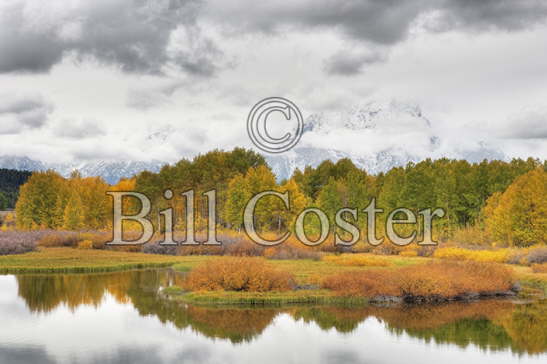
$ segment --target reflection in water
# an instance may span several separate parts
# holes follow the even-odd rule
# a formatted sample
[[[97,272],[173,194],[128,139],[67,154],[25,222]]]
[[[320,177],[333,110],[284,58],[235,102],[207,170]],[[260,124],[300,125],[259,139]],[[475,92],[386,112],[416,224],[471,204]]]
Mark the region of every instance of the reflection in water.
[[[252,342],[262,336],[281,319],[291,319],[295,331],[299,324],[314,324],[325,332],[335,332],[348,335],[355,335],[361,325],[368,319],[380,322],[385,334],[397,338],[413,338],[422,343],[451,344],[461,348],[475,347],[488,352],[509,351],[517,355],[536,354],[544,356],[547,351],[547,300],[518,305],[509,301],[484,301],[472,303],[458,303],[436,306],[384,307],[363,307],[357,308],[318,306],[296,306],[277,308],[208,308],[188,305],[164,299],[159,293],[160,289],[180,282],[181,275],[169,270],[149,270],[102,274],[40,275],[24,275],[16,276],[17,293],[27,307],[30,315],[47,317],[62,308],[67,309],[74,316],[94,315],[84,310],[85,314],[79,312],[88,306],[96,310],[107,310],[114,305],[119,308],[132,308],[143,318],[157,320],[179,332],[189,330],[205,338],[226,340],[233,345]],[[0,335],[0,362],[16,362],[17,355],[26,354],[29,362],[52,363],[57,362],[39,347],[18,349],[19,342],[8,342]],[[125,348],[120,345],[116,350],[121,357],[93,358],[102,362],[137,362],[146,357],[154,362],[163,362],[149,357],[161,354],[153,348]],[[16,305],[3,303],[8,301],[0,294],[0,319],[11,314],[16,316]],[[212,348],[201,350],[186,350],[184,355],[192,355],[193,359],[205,360]],[[346,361],[338,358],[356,354],[346,350],[327,352],[335,363]],[[88,327],[81,327],[81,331],[93,329],[94,324],[91,320]],[[148,320],[135,325],[149,324]],[[64,323],[52,322],[52,326]],[[135,355],[142,350],[143,355]]]

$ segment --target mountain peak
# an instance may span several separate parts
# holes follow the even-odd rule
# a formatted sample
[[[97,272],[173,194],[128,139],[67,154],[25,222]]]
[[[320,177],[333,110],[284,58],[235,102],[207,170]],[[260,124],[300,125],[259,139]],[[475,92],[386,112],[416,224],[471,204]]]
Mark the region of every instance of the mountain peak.
[[[429,129],[431,125],[430,121],[423,116],[421,108],[417,105],[401,102],[396,100],[382,101],[374,100],[355,105],[341,112],[331,113],[323,113],[313,114],[308,117],[305,124],[304,132],[329,133],[334,130],[344,130],[357,131],[361,130],[406,129]]]

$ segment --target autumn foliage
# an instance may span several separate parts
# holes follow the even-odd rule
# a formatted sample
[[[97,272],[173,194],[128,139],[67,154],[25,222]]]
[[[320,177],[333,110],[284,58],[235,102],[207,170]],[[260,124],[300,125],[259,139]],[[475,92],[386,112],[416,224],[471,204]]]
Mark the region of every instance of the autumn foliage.
[[[519,177],[502,193],[495,193],[488,200],[484,210],[485,220],[487,230],[494,240],[514,246],[527,246],[547,243],[547,173],[541,168],[537,168]]]
[[[295,283],[291,274],[275,269],[261,258],[237,257],[223,257],[225,258],[210,261],[193,269],[188,275],[183,284],[183,288],[187,290],[194,291],[204,290],[207,291],[222,290],[231,291],[246,291],[257,292],[280,291],[290,290]]]
[[[458,260],[470,260],[480,262],[489,262],[504,263],[508,261],[512,254],[512,249],[484,250],[473,250],[455,247],[436,248],[433,256],[436,258]]]
[[[420,296],[429,297],[433,296],[448,297],[454,297],[468,293],[484,293],[509,290],[513,283],[512,275],[509,269],[501,265],[471,262],[460,262],[446,261],[442,263],[434,263],[411,266],[391,270],[387,269],[356,272],[344,272],[325,278],[322,287],[336,291],[339,295],[366,297],[385,296]]]

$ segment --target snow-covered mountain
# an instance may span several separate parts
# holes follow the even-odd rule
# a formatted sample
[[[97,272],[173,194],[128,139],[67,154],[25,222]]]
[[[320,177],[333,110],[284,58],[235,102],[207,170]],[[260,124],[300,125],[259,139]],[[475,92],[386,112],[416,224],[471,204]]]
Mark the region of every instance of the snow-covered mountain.
[[[358,167],[365,170],[370,174],[375,174],[386,171],[396,166],[402,166],[411,161],[416,161],[416,159],[401,150],[397,151],[393,150],[387,151],[383,151],[374,155],[366,156],[353,155],[339,150],[308,147],[301,147],[292,150],[281,155],[271,155],[265,156],[268,163],[279,180],[288,179],[297,168],[302,171],[307,166],[315,167],[325,160],[330,160],[334,162],[344,158],[349,158]]]
[[[379,102],[375,101],[363,104],[342,112],[326,114],[313,114],[306,119],[302,139],[299,146],[288,152],[278,155],[267,155],[266,158],[279,180],[290,177],[296,168],[302,170],[308,165],[315,167],[327,158],[334,162],[343,158],[350,158],[357,167],[364,169],[371,174],[385,172],[394,167],[403,166],[410,162],[418,162],[426,158],[438,158],[445,157],[457,159],[465,159],[471,162],[479,162],[483,160],[506,159],[504,153],[482,141],[468,143],[464,146],[447,145],[430,120],[425,117],[418,106],[395,101]]]
[[[504,153],[481,140],[459,139],[447,141],[433,122],[426,118],[418,106],[395,101],[375,102],[364,103],[338,113],[324,113],[311,115],[306,119],[302,139],[297,147],[280,155],[264,155],[279,180],[289,178],[297,167],[302,170],[309,165],[315,167],[326,159],[335,162],[343,158],[350,158],[355,165],[371,174],[377,174],[398,166],[403,166],[410,162],[417,162],[426,158],[434,159],[444,157],[456,159],[465,159],[471,162],[497,159],[506,160]],[[25,157],[0,156],[0,168],[7,168],[31,171],[53,169],[68,177],[73,170],[78,170],[84,176],[102,176],[108,183],[115,184],[121,178],[130,177],[144,170],[158,172],[165,163],[156,160],[149,162],[135,161],[89,162],[78,164],[48,164]],[[174,129],[169,128],[152,134],[147,139],[147,148],[160,148]]]
[[[158,172],[165,163],[158,161],[145,162],[139,161],[106,161],[88,162],[77,164],[49,164],[34,160],[27,157],[9,156],[0,156],[0,168],[34,171],[42,171],[50,169],[55,170],[63,176],[68,177],[74,170],[78,170],[83,177],[96,176],[101,176],[108,184],[116,184],[120,179],[131,177],[142,171],[147,170],[153,172]]]
[[[13,156],[0,156],[0,168],[12,169],[16,170],[25,171],[40,171],[48,169],[45,164],[39,161],[34,160],[27,157]]]

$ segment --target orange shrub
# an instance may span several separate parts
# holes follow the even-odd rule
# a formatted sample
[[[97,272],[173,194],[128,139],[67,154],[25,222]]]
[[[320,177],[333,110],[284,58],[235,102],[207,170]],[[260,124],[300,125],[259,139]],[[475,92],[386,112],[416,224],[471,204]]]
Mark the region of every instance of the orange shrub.
[[[360,272],[344,272],[333,275],[324,279],[322,287],[335,291],[339,294],[344,296],[371,297],[381,295],[389,295],[396,296],[400,293],[391,281],[393,277],[392,272],[371,270],[372,271]]]
[[[532,267],[532,271],[535,273],[547,273],[547,263],[542,263],[544,264],[533,264]]]
[[[452,297],[467,293],[486,293],[500,291],[506,291],[512,287],[513,281],[511,271],[502,265],[491,263],[480,263],[464,261],[465,262],[453,262],[433,263],[410,266],[392,270],[380,270],[357,272],[344,272],[326,278],[323,282],[323,287],[337,292],[342,295],[352,296],[371,297],[382,295],[395,296],[433,296]]]
[[[203,264],[193,269],[188,275],[182,285],[184,289],[192,291],[201,290],[211,291],[215,290],[264,292],[271,291],[283,291],[290,290],[294,285],[294,280],[291,274],[274,269],[261,258],[237,257],[223,257]]]
[[[92,249],[93,247],[93,242],[89,240],[82,240],[84,241],[80,241],[77,245],[77,248],[80,249]]]
[[[112,233],[100,232],[84,232],[79,235],[80,239],[83,240],[91,241],[93,249],[105,249],[106,245],[106,241],[107,242],[112,240]]]

